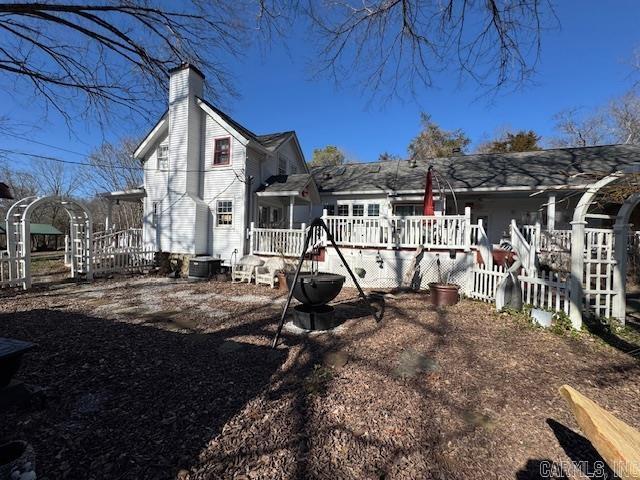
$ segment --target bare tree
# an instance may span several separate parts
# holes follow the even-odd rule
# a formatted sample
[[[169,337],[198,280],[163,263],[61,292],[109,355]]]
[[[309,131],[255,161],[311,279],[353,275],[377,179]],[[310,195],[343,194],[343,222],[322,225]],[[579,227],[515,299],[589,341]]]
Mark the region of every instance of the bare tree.
[[[611,102],[608,109],[613,125],[613,131],[616,142],[628,144],[640,144],[640,98],[635,91],[631,91],[621,97]]]
[[[498,88],[509,82],[521,84],[531,77],[539,57],[542,29],[558,23],[549,0],[491,0],[483,1],[449,0],[438,2],[419,0],[381,0],[366,2],[359,0],[339,0],[315,6],[310,0],[308,11],[313,20],[322,46],[317,70],[329,72],[337,81],[357,77],[366,88],[376,91],[383,89],[390,93],[397,93],[407,89],[413,91],[417,85],[433,86],[435,74],[451,69],[487,88]]]
[[[369,91],[396,93],[405,85],[432,85],[432,74],[450,67],[484,85],[498,87],[512,80],[520,84],[531,76],[539,54],[542,28],[555,18],[550,0],[450,0],[443,3],[420,0],[393,0],[316,2],[312,0],[188,0],[182,2],[163,2],[159,0],[125,0],[106,2],[88,0],[83,3],[66,1],[0,3],[0,72],[13,81],[14,89],[23,96],[27,86],[69,122],[79,106],[83,115],[93,114],[103,125],[120,106],[145,117],[154,114],[166,88],[168,68],[182,62],[196,63],[207,74],[210,97],[217,102],[235,93],[229,65],[255,39],[270,39],[274,33],[283,34],[292,20],[311,19],[320,43],[318,70],[331,72],[337,79],[359,78]]]
[[[139,161],[133,158],[133,153],[139,142],[131,138],[124,138],[116,144],[106,142],[88,156],[88,167],[84,169],[83,176],[86,185],[95,193],[126,190],[140,187],[143,182],[143,169]],[[112,210],[112,222],[119,227],[124,228],[140,227],[142,215],[142,204],[135,202],[121,202]],[[106,212],[105,201],[90,202],[90,207],[97,221],[104,219]]]
[[[59,162],[52,162],[41,159],[36,159],[32,161],[32,174],[38,187],[38,194],[43,195],[59,197],[65,199],[74,197],[78,192],[82,184],[82,180],[77,169]],[[69,219],[63,206],[55,202],[43,205],[40,209],[40,218],[46,218],[48,222],[63,231],[67,229]]]
[[[258,32],[253,26],[268,26],[278,21],[279,17],[272,2],[245,0],[224,1],[188,0],[181,2],[163,2],[151,0],[126,0],[110,2],[95,2],[90,0],[85,3],[56,1],[47,3],[21,2],[0,4],[0,73],[13,80],[16,90],[23,94],[27,85],[69,122],[71,115],[70,106],[82,100],[84,114],[94,114],[102,123],[108,118],[112,107],[121,106],[146,116],[149,112],[149,104],[164,96],[168,69],[181,62],[194,62],[207,73],[211,97],[216,100],[234,92],[226,60],[240,53],[250,38]]]
[[[554,116],[556,123],[555,127],[559,134],[557,137],[551,139],[550,144],[554,147],[581,147],[605,144],[611,142],[612,130],[605,110],[600,110],[593,113],[585,113],[582,109],[576,108],[571,108],[560,112]]]
[[[457,129],[452,131],[444,130],[436,123],[432,119],[431,115],[421,112],[421,119],[422,128],[420,132],[411,142],[408,148],[409,157],[413,159],[427,159],[437,157],[446,157],[463,154],[471,142],[462,129]]]

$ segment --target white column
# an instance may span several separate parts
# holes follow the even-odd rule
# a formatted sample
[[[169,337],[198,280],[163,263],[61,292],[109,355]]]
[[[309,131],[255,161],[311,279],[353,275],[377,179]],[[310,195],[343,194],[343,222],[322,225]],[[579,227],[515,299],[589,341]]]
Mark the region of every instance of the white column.
[[[555,223],[556,201],[556,195],[551,193],[548,197],[547,208],[547,231],[555,230]]]
[[[254,234],[255,236],[254,230],[255,226],[255,222],[250,222],[249,241],[249,249],[250,249],[249,253],[252,254],[254,253]]]
[[[293,229],[294,208],[294,196],[290,196],[289,218],[289,229]]]
[[[570,317],[573,328],[580,330],[582,326],[582,313],[584,293],[583,285],[584,265],[585,233],[586,221],[572,221],[571,252],[571,275],[569,280],[570,288]]]
[[[613,301],[612,316],[624,325],[626,318],[626,294],[625,289],[627,269],[627,256],[626,251],[629,229],[629,224],[618,225],[617,223],[614,227],[614,248],[615,262],[613,268],[613,289],[615,293],[613,297]]]
[[[464,251],[470,251],[471,243],[471,207],[465,207],[464,213],[465,217],[464,236],[465,234],[464,241],[464,246],[465,244]]]
[[[112,226],[112,221],[111,221],[113,206],[113,202],[111,198],[108,198],[107,210],[107,214],[105,220],[105,230],[108,231]]]

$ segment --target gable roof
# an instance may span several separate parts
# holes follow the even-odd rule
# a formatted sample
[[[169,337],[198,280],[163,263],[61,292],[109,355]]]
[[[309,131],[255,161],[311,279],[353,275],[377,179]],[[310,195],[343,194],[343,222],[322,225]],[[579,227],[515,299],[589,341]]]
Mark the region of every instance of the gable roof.
[[[198,101],[214,112],[227,124],[247,140],[252,140],[271,152],[274,152],[293,136],[297,139],[295,131],[290,131],[271,133],[260,135],[256,134],[235,120],[227,114],[209,102],[199,97],[196,97]],[[168,124],[168,109],[147,134],[136,148],[134,154],[134,158],[141,158],[158,137],[167,130]]]
[[[232,118],[227,114],[212,104],[203,99],[198,97],[200,101],[222,118],[222,120],[231,126],[231,127],[248,140],[253,140],[265,148],[273,152],[276,150],[290,138],[290,136],[295,135],[295,131],[280,132],[258,135],[253,132]]]
[[[379,192],[383,191],[414,192],[423,190],[427,169],[432,164],[441,178],[448,181],[455,191],[519,190],[534,190],[539,189],[583,186],[601,177],[619,170],[625,166],[640,161],[640,147],[632,145],[607,145],[590,147],[564,148],[526,152],[464,155],[452,157],[417,160],[414,167],[410,161],[394,161],[319,167],[312,168],[312,173],[321,192]]]

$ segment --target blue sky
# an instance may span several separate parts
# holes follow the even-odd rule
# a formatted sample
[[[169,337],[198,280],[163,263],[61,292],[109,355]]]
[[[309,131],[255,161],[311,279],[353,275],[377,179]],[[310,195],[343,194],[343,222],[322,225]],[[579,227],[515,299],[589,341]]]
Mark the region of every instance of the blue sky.
[[[295,129],[308,160],[314,148],[330,144],[339,145],[353,161],[374,161],[384,151],[404,156],[408,144],[419,130],[419,115],[421,111],[429,112],[437,123],[448,129],[462,128],[475,144],[501,127],[508,126],[514,129],[533,129],[547,139],[553,135],[553,115],[562,109],[575,106],[595,107],[628,90],[633,82],[629,63],[634,49],[640,47],[640,2],[629,0],[611,2],[574,0],[557,2],[556,9],[561,27],[544,33],[541,57],[533,84],[521,91],[504,91],[496,97],[480,97],[477,86],[468,82],[460,88],[456,77],[440,78],[436,88],[420,91],[416,97],[370,105],[368,96],[349,86],[337,87],[327,78],[310,79],[308,66],[312,58],[312,49],[306,47],[301,35],[292,34],[287,50],[277,42],[265,53],[256,48],[230,66],[240,98],[227,100],[226,111],[256,133]],[[103,137],[98,128],[79,119],[75,126],[75,136],[70,136],[62,120],[52,113],[40,129],[30,133],[30,138],[82,153],[98,146]],[[17,122],[29,122],[33,114],[25,100],[10,94],[3,88],[0,92],[0,112]],[[0,137],[3,145],[30,152],[46,153],[78,161],[82,157],[5,137]],[[151,125],[123,125],[121,130],[142,136]]]

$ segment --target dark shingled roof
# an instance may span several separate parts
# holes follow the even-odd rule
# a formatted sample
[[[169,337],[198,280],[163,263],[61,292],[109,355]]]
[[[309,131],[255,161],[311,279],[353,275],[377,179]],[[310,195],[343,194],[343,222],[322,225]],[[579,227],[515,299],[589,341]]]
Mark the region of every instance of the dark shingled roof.
[[[224,121],[230,125],[243,136],[246,138],[254,140],[269,150],[274,151],[282,145],[291,135],[296,133],[293,131],[280,132],[261,135],[256,134],[236,121],[224,112],[205,100],[198,97],[201,101],[218,114]]]
[[[348,164],[337,166],[315,167],[311,170],[320,192],[363,191],[381,190],[403,191],[420,190],[424,188],[425,176],[429,165],[433,165],[440,177],[449,181],[453,189],[465,189],[511,187],[541,188],[568,185],[584,185],[633,163],[640,162],[640,147],[631,145],[607,145],[590,147],[552,149],[528,152],[493,154],[476,154],[416,161],[414,168],[409,161]]]
[[[291,174],[289,175],[277,175],[269,177],[257,191],[260,192],[287,192],[294,191],[299,192],[303,190],[311,180],[311,174]]]
[[[283,132],[261,135],[257,136],[256,140],[266,148],[272,151],[274,151],[282,145],[286,141],[296,132],[293,131],[286,131],[288,132]]]

